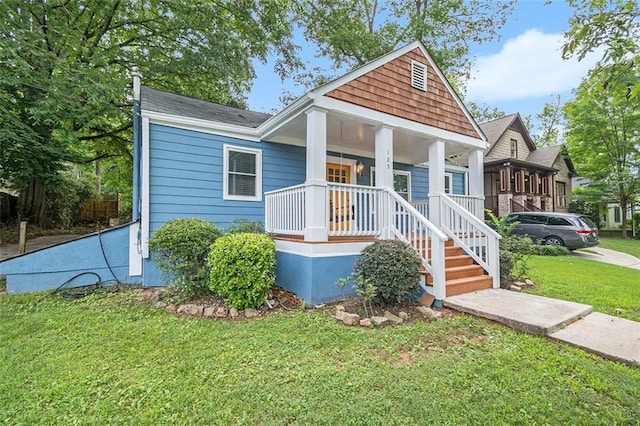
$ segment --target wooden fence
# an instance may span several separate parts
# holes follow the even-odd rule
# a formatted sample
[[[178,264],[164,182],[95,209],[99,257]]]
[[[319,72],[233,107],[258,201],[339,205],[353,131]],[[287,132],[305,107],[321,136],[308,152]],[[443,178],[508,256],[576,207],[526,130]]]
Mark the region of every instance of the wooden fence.
[[[89,222],[106,222],[110,218],[118,217],[121,205],[120,200],[118,196],[108,196],[104,195],[101,200],[96,200],[83,203],[81,214],[81,220]]]

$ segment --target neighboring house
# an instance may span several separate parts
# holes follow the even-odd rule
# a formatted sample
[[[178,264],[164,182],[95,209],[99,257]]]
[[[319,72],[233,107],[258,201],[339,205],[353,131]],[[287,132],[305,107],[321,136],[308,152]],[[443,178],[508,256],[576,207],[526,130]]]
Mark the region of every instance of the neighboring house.
[[[54,287],[75,274],[90,270],[110,278],[110,270],[119,280],[151,286],[163,284],[148,247],[149,236],[170,219],[196,216],[227,227],[234,218],[263,222],[268,232],[276,234],[277,263],[276,282],[312,304],[322,303],[342,296],[335,281],[350,274],[361,250],[377,239],[399,239],[412,245],[421,257],[424,268],[422,287],[441,301],[452,294],[499,286],[498,235],[483,223],[483,154],[487,146],[485,137],[421,43],[416,42],[391,53],[307,93],[273,116],[219,105],[140,86],[140,77],[134,77],[134,223],[41,252],[0,263],[0,273],[7,275],[9,293]],[[444,159],[465,154],[469,167],[453,166]],[[96,277],[80,277],[87,282]]]
[[[485,208],[499,216],[516,211],[550,211],[567,212],[569,199],[572,189],[572,178],[575,174],[575,169],[565,149],[560,145],[541,148],[536,148],[524,124],[520,115],[516,113],[480,125],[489,142],[489,146],[484,155],[484,172]]]

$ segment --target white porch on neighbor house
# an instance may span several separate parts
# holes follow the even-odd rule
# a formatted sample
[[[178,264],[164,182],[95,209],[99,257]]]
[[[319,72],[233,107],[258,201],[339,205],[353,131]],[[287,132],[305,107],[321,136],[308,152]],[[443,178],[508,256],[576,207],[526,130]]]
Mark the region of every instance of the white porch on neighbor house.
[[[445,280],[445,242],[451,239],[493,278],[493,287],[499,287],[498,235],[484,223],[483,168],[483,144],[476,139],[431,128],[425,133],[425,126],[397,126],[404,123],[378,121],[316,106],[312,106],[268,137],[272,141],[306,146],[306,181],[302,184],[265,193],[265,226],[268,232],[285,236],[296,236],[306,243],[328,242],[330,237],[369,237],[379,239],[398,239],[411,245],[421,257],[423,265],[433,281],[433,286],[425,289],[441,300],[446,297]],[[327,152],[337,152],[375,160],[375,187],[327,181]],[[413,165],[428,163],[428,199],[409,202],[394,191],[394,162]],[[445,194],[445,158],[463,153],[469,157],[468,184],[468,195]]]

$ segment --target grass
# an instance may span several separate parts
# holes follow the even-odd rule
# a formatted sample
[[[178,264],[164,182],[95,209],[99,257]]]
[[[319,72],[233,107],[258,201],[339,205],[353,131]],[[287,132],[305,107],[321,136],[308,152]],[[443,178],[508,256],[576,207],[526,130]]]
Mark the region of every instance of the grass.
[[[76,300],[47,298],[34,309],[33,303],[39,295],[0,295],[0,423],[13,424],[288,424],[402,425],[413,424],[636,424],[640,419],[640,369],[611,362],[551,339],[525,334],[479,319],[463,315],[379,330],[346,327],[337,323],[326,310],[313,310],[277,314],[251,321],[230,322],[180,318],[149,306],[132,303],[131,292]]]
[[[561,299],[592,305],[595,311],[611,315],[615,315],[640,322],[640,270],[622,267],[570,256],[549,257],[535,256],[529,262],[530,270],[529,274],[536,284],[529,292],[543,296]],[[622,310],[618,315],[617,310]]]
[[[600,237],[600,247],[604,248],[618,251],[626,253],[634,256],[640,258],[640,240],[629,239],[615,238],[610,238]]]

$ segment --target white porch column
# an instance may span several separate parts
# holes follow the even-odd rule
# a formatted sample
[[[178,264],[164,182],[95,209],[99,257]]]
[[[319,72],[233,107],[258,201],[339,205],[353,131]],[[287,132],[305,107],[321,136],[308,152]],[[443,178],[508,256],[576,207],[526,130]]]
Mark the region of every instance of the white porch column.
[[[327,111],[319,108],[315,107],[306,112],[307,116],[306,143],[306,159],[305,218],[304,241],[328,241],[328,236],[327,222],[328,218],[327,200],[326,163],[327,137]]]
[[[429,220],[436,226],[440,228],[441,224],[440,194],[444,193],[445,189],[445,184],[444,180],[445,172],[445,141],[438,140],[429,144]]]
[[[468,174],[469,184],[468,186],[469,190],[469,195],[477,198],[475,205],[475,211],[471,212],[474,213],[478,219],[484,220],[484,177],[483,160],[484,154],[483,150],[477,149],[472,151],[468,159],[468,166],[469,170]]]
[[[388,126],[383,125],[376,129],[375,138],[375,187],[384,188],[394,190],[393,173],[393,128]],[[388,203],[383,201],[388,201],[387,196],[380,199],[376,210],[378,225],[383,239],[390,239],[392,234],[389,222],[393,220],[393,203]]]

